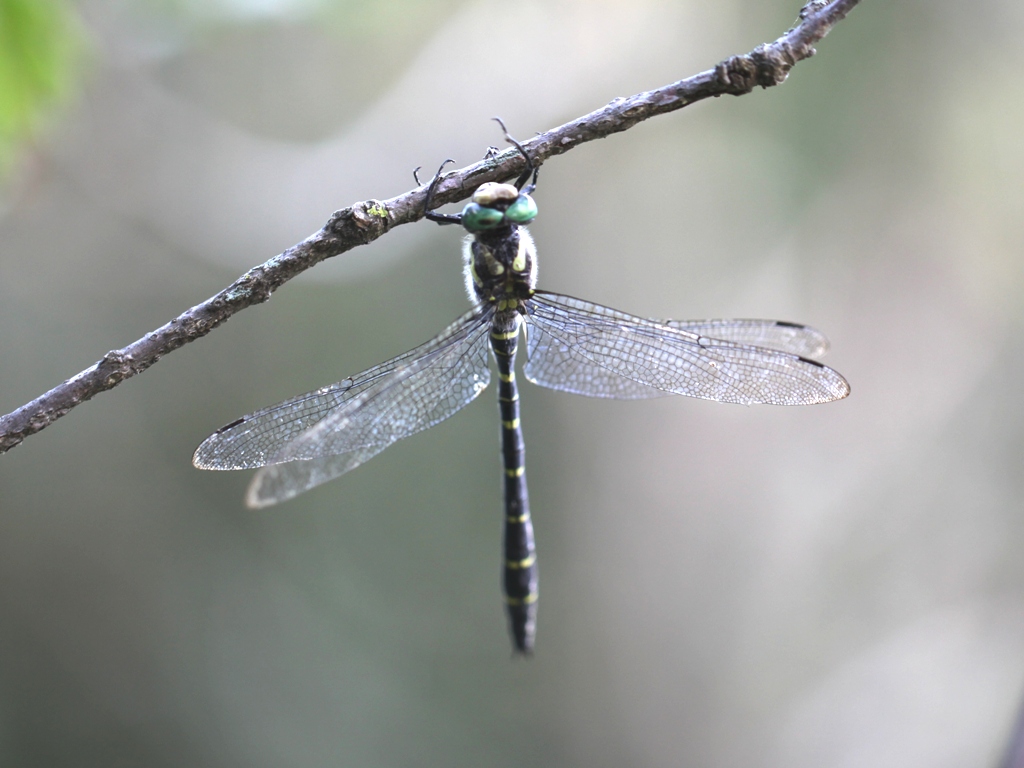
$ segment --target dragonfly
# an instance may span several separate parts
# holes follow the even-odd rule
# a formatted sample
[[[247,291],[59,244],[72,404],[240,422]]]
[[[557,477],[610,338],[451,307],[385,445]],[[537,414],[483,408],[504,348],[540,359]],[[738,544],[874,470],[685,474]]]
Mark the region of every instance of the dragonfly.
[[[790,322],[757,319],[684,321],[642,318],[590,302],[537,289],[537,250],[527,227],[539,213],[533,197],[539,171],[522,145],[501,124],[506,138],[525,158],[526,170],[511,183],[485,182],[459,214],[440,213],[430,206],[447,160],[434,176],[425,194],[424,217],[441,225],[460,225],[464,230],[464,273],[471,309],[426,343],[352,377],[255,412],[227,424],[204,440],[194,454],[193,464],[200,469],[235,470],[259,468],[247,490],[246,503],[255,509],[282,502],[351,470],[398,441],[438,424],[469,404],[488,387],[494,360],[501,428],[504,504],[502,586],[514,654],[531,654],[535,643],[538,600],[538,566],[525,469],[525,452],[515,365],[521,331],[525,335],[527,356],[523,372],[529,381],[547,388],[599,398],[640,399],[676,394],[728,403],[804,405],[840,400],[851,392],[845,378],[816,360],[828,350],[828,340],[814,328]]]

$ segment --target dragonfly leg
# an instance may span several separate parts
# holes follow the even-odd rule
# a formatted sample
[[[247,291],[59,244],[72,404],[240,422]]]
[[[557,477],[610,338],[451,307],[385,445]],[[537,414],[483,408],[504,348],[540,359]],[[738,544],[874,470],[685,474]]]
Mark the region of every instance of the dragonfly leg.
[[[424,205],[424,217],[441,225],[454,224],[461,224],[462,218],[461,214],[446,214],[434,212],[431,207],[432,199],[437,186],[441,180],[444,167],[448,164],[455,162],[451,159],[446,159],[438,169],[427,190]],[[419,167],[414,172],[414,177],[417,183],[420,183],[418,176]]]
[[[500,117],[492,118],[499,124],[502,129],[506,141],[516,147],[523,156],[527,164],[527,167],[514,184],[519,191],[525,194],[531,194],[536,186],[539,169],[534,163],[521,144],[510,135],[504,123]],[[532,174],[532,179],[529,185],[525,186]]]

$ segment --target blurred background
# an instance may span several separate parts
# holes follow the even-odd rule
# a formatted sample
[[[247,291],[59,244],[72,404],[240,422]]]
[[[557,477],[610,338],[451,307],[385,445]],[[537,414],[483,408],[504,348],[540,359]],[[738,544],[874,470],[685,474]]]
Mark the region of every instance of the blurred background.
[[[1015,67],[1024,37],[1024,8],[1018,0],[863,2],[779,88],[701,103],[549,161],[541,171],[536,225],[542,286],[648,317],[770,317],[816,325],[833,340],[828,361],[852,382],[848,401],[807,408],[738,407],[681,398],[634,402],[595,401],[524,385],[522,397],[542,591],[535,658],[511,659],[499,588],[501,512],[497,411],[493,389],[450,421],[397,445],[355,472],[275,509],[251,512],[241,503],[249,473],[201,473],[189,464],[195,446],[214,429],[254,409],[341,379],[425,341],[466,309],[457,231],[410,225],[316,269],[0,458],[0,764],[14,766],[995,766],[1024,695],[1024,261],[1024,90]],[[0,0],[0,412],[8,412],[220,290],[240,274],[318,229],[338,207],[411,189],[413,167],[472,163],[502,139],[492,115],[525,138],[622,97],[688,76],[782,34],[800,10],[793,0],[434,0]]]

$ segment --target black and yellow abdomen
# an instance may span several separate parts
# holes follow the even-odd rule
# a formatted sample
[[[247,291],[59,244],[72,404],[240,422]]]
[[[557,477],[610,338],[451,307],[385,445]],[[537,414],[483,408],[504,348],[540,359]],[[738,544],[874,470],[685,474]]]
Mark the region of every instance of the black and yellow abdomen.
[[[491,332],[491,343],[498,369],[498,387],[505,502],[503,586],[511,633],[516,650],[522,653],[531,653],[534,644],[538,591],[538,573],[525,470],[525,448],[520,420],[519,397],[514,368],[520,321],[519,315],[514,310],[497,312]]]

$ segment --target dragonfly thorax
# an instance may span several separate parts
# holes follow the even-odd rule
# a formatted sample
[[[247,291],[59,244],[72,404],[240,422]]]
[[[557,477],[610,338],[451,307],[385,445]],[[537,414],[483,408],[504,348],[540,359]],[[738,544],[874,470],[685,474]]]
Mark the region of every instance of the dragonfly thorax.
[[[467,289],[471,300],[484,304],[499,303],[509,300],[524,300],[530,297],[537,281],[536,253],[533,240],[525,227],[514,225],[502,229],[476,233],[467,237],[464,244],[465,274]]]

